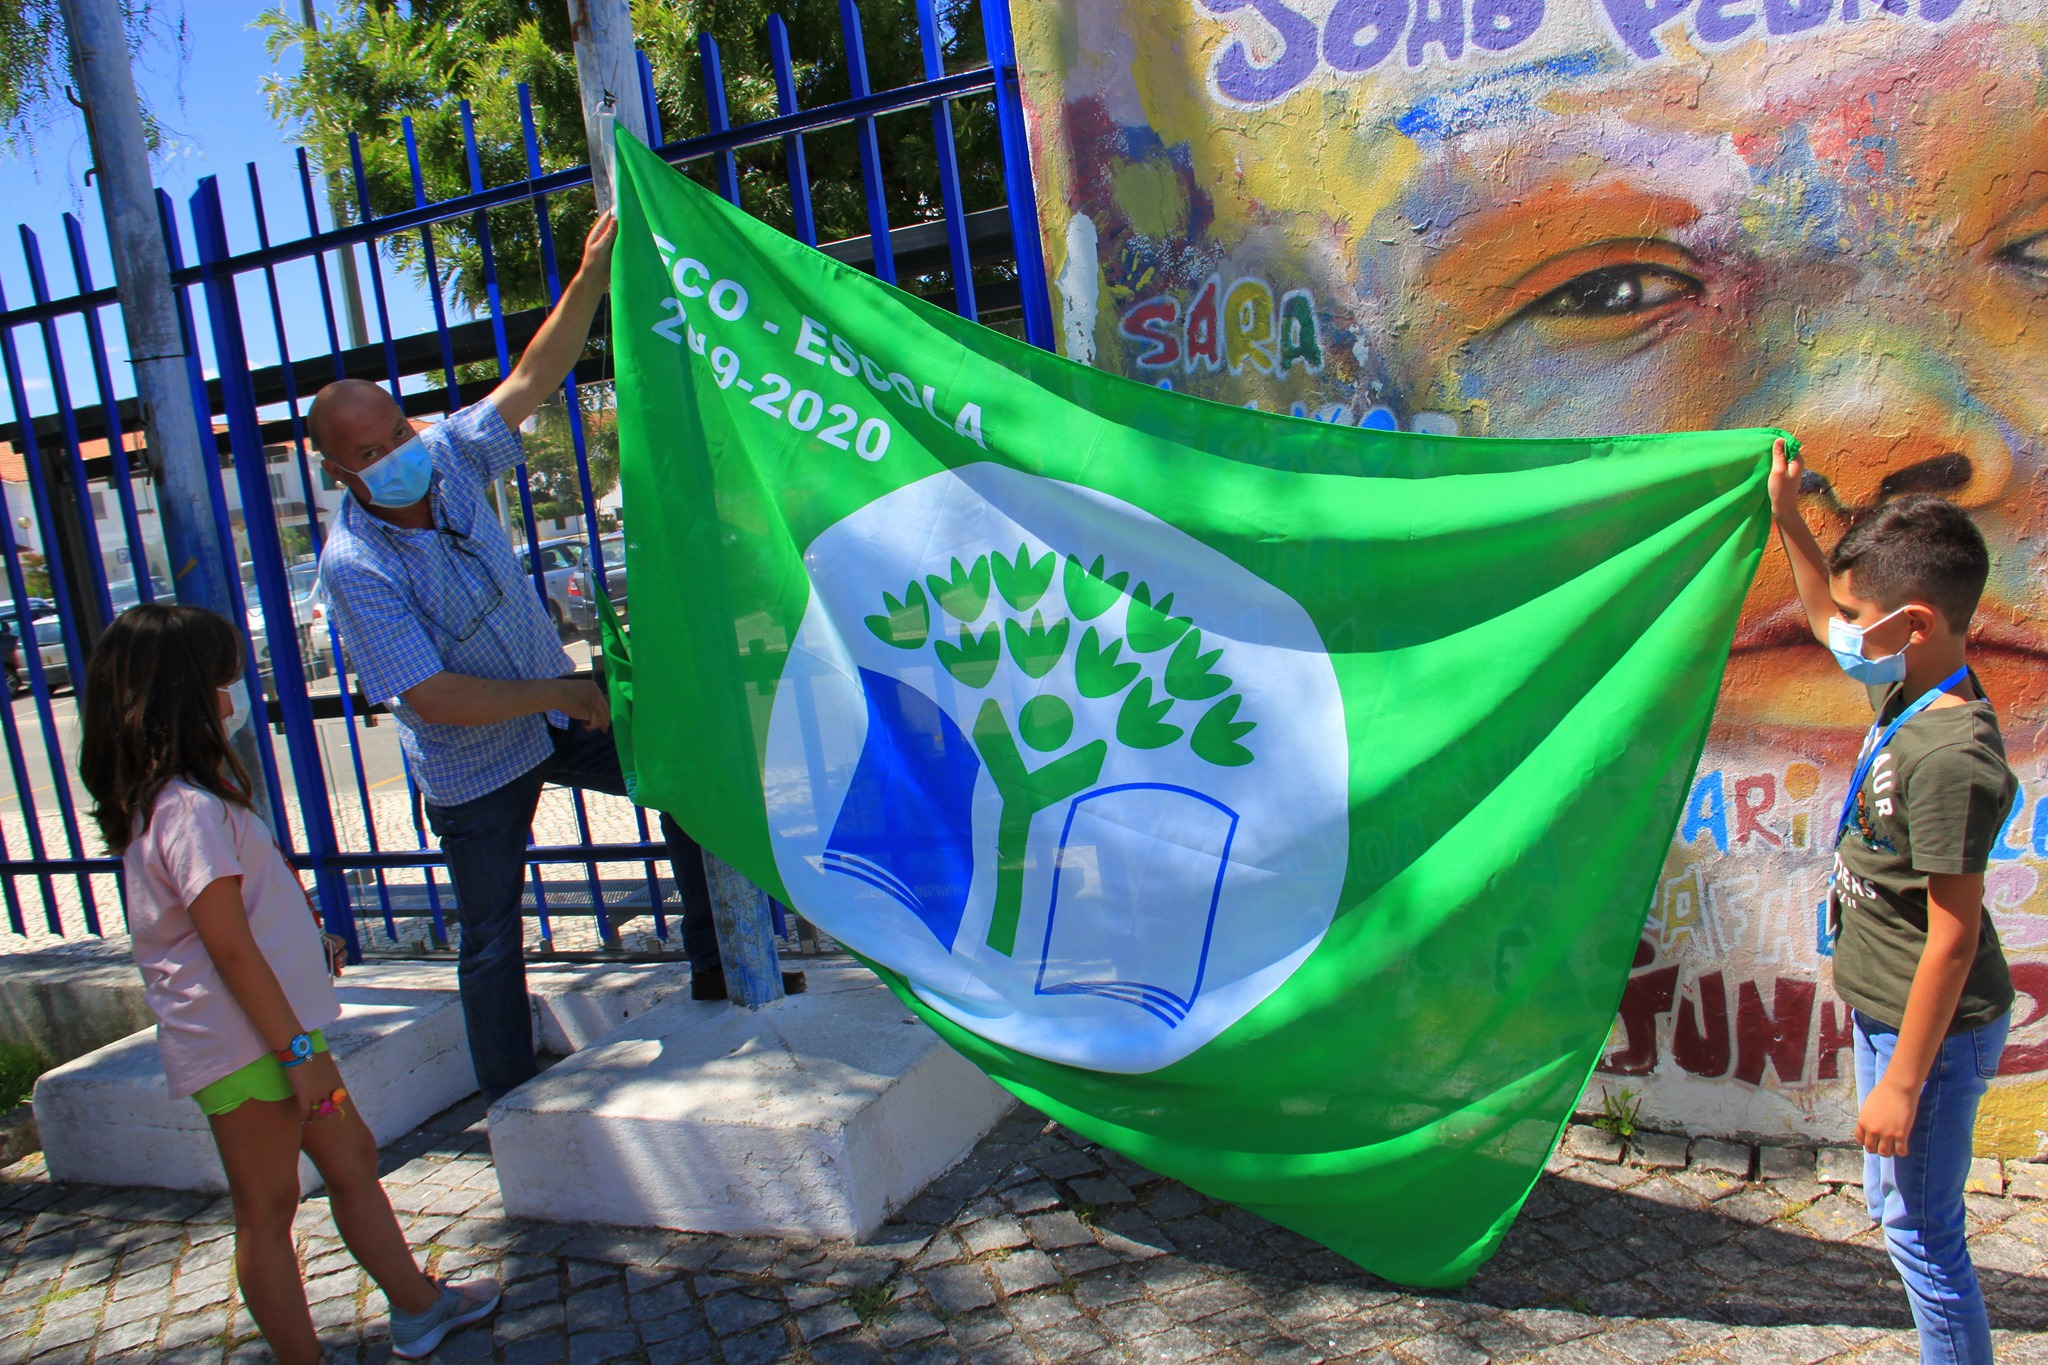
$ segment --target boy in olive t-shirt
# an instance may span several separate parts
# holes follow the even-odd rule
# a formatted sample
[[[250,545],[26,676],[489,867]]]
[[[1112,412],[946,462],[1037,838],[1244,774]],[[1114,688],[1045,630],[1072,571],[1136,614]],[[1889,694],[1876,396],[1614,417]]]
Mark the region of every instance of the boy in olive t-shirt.
[[[1835,852],[1825,934],[1835,942],[1835,985],[1853,1012],[1859,1110],[1855,1134],[1866,1150],[1865,1195],[1908,1293],[1926,1364],[1990,1365],[1989,1321],[1965,1240],[1964,1194],[1977,1108],[2004,1046],[2014,992],[1983,896],[1984,869],[2017,793],[1993,709],[1966,663],[1966,634],[1989,571],[1983,537],[1962,510],[1936,496],[1916,495],[1893,499],[1854,524],[1826,557],[1797,508],[1803,470],[1778,441],[1769,482],[1773,514],[1812,628],[1850,677],[1868,687],[1878,715],[1858,761]]]

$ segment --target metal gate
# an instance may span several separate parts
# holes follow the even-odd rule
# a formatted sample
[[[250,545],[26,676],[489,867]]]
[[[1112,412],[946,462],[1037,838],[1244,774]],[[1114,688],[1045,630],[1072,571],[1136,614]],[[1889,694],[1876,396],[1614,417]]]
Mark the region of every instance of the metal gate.
[[[268,203],[253,164],[246,178],[257,241],[230,243],[220,182],[208,177],[190,198],[183,226],[176,205],[159,190],[195,405],[220,461],[209,466],[214,526],[247,642],[246,676],[261,679],[268,724],[251,726],[274,827],[294,866],[313,872],[328,929],[370,950],[445,947],[452,896],[387,713],[352,686],[347,660],[315,589],[315,561],[340,489],[317,471],[302,417],[319,386],[347,375],[386,384],[416,420],[449,413],[486,392],[463,368],[493,362],[502,376],[546,312],[501,308],[489,212],[533,210],[551,305],[561,285],[547,207],[549,197],[590,192],[590,167],[543,174],[529,98],[519,90],[528,179],[484,184],[471,109],[460,107],[470,192],[429,203],[410,118],[403,123],[414,207],[375,217],[353,137],[354,223],[322,228],[314,178],[303,150],[285,203]],[[19,637],[19,691],[0,712],[12,793],[0,794],[0,896],[14,941],[121,932],[118,867],[86,825],[77,776],[77,686],[99,630],[126,607],[170,596],[171,577],[133,399],[119,397],[105,339],[116,291],[91,277],[81,225],[67,214],[63,224],[74,292],[52,299],[37,234],[19,229],[32,301],[0,300],[0,356],[16,421],[0,429],[5,619]],[[797,235],[817,246],[804,138],[844,128],[855,138],[870,234],[823,248],[889,281],[1049,346],[1051,325],[1008,17],[1000,0],[984,5],[986,61],[946,72],[935,0],[917,0],[925,79],[884,91],[870,89],[855,0],[840,0],[850,99],[799,110],[788,31],[777,16],[769,33],[779,116],[731,126],[716,41],[704,34],[698,50],[711,130],[663,144],[652,71],[640,56],[640,94],[659,153],[674,164],[703,163],[719,192],[741,203],[735,152],[778,145]],[[662,847],[643,812],[613,798],[550,790],[529,852],[528,903],[543,948],[621,950],[619,924],[646,917],[645,950],[667,951],[674,891],[656,869]],[[572,629],[597,592],[612,595],[622,559],[594,492],[582,392],[608,364],[587,354],[561,395],[583,509],[574,526],[544,532],[525,467],[498,499],[507,534],[524,550],[535,588]],[[891,202],[877,154],[884,119],[929,116],[941,202]],[[430,227],[463,217],[474,221],[488,306],[474,319],[452,323]],[[1000,141],[1004,203],[966,203],[953,140],[956,118],[992,115]],[[384,255],[392,240],[418,241],[435,329],[394,337]],[[330,259],[359,252],[374,312],[374,340],[345,347]],[[294,353],[286,299],[309,299],[316,290],[325,333]],[[253,369],[251,339],[277,362]],[[203,373],[201,344],[211,348],[218,378]],[[572,656],[588,667],[588,641],[572,641]],[[48,396],[38,413],[30,401],[32,379]]]

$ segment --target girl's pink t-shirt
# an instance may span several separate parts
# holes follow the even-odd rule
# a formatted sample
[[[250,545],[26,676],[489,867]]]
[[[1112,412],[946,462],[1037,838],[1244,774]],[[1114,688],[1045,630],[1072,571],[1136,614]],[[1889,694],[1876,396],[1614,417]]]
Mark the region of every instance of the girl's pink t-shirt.
[[[158,1021],[158,1045],[173,1099],[189,1095],[271,1052],[226,987],[193,924],[188,907],[210,883],[224,877],[241,877],[240,893],[254,939],[277,978],[303,1030],[322,1028],[338,1018],[341,1006],[328,972],[324,947],[303,888],[256,814],[181,780],[173,780],[158,796],[147,829],[129,844],[123,856],[129,927],[135,959],[144,979],[147,1001]]]

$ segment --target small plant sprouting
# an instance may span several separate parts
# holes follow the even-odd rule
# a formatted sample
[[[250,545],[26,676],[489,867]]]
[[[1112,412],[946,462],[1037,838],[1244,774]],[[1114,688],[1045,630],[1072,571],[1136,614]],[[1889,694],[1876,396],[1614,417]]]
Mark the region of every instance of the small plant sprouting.
[[[1638,1128],[1642,1099],[1638,1092],[1630,1089],[1607,1092],[1602,1101],[1602,1112],[1591,1120],[1594,1126],[1628,1143],[1634,1138]]]
[[[895,1308],[893,1289],[887,1283],[856,1286],[849,1296],[849,1305],[863,1326],[874,1326],[886,1322],[893,1316]]]

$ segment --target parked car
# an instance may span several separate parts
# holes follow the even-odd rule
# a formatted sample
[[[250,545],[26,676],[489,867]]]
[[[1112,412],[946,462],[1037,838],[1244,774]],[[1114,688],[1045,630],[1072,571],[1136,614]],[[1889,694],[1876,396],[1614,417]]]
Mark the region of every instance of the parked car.
[[[581,537],[564,537],[540,542],[539,548],[546,591],[548,612],[558,631],[565,629],[572,621],[568,588],[572,574],[583,566],[588,544]],[[522,573],[530,578],[533,572],[532,560],[528,551],[522,548],[517,552]]]
[[[33,628],[46,684],[52,694],[71,685],[70,665],[64,650],[61,620],[53,615],[34,620]]]
[[[27,609],[25,614],[17,611],[15,603],[11,601],[0,601],[0,613],[16,622],[16,634],[21,634],[20,620],[32,620],[56,614],[56,603],[50,599],[32,596],[26,599]]]
[[[139,604],[142,599],[135,579],[131,576],[117,576],[109,580],[108,588],[113,611],[117,616]],[[159,575],[151,574],[151,588],[154,600],[161,602],[175,601],[172,585]]]
[[[287,578],[291,589],[294,626],[297,632],[301,660],[312,677],[324,676],[329,669],[332,649],[321,598],[317,562],[308,562],[287,566]],[[247,629],[256,651],[259,667],[264,673],[270,670],[273,641],[268,630],[251,565],[244,564],[243,584]]]
[[[54,613],[54,606],[42,599],[30,599],[31,609],[26,617],[17,614],[13,601],[0,602],[0,646],[0,674],[4,674],[6,690],[9,698],[22,696],[29,691],[29,677],[21,645],[22,640],[33,635],[32,620]]]
[[[595,641],[599,633],[599,615],[597,607],[597,587],[591,565],[586,562],[570,575],[567,586],[568,616],[571,625],[587,640]],[[601,538],[600,546],[605,574],[605,588],[615,612],[623,624],[627,616],[627,574],[623,533],[614,533]]]

